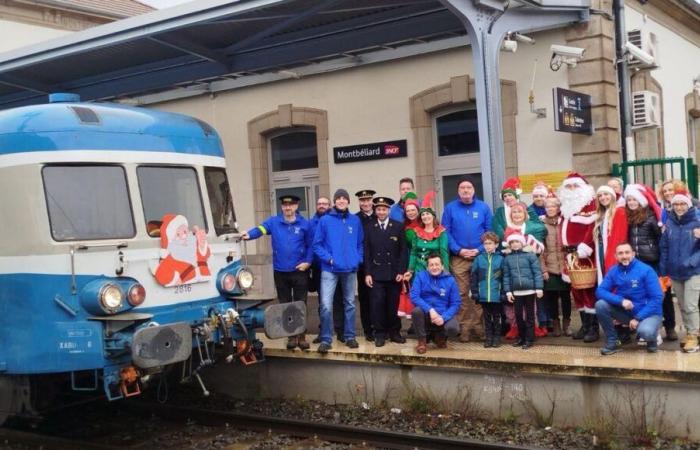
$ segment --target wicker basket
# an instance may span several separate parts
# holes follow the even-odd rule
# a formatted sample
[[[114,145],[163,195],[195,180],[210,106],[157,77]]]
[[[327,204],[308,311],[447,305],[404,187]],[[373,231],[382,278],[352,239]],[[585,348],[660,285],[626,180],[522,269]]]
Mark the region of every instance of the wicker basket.
[[[593,265],[591,259],[587,258],[591,265],[590,267],[580,267],[579,260],[576,254],[572,254],[572,258],[567,258],[569,275],[571,282],[572,289],[588,289],[596,286],[597,282],[597,270]]]

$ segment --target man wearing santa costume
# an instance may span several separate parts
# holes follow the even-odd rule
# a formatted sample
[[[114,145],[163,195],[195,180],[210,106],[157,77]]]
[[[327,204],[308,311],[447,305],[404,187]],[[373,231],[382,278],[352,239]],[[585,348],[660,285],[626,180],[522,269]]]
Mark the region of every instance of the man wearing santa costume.
[[[206,239],[206,231],[195,226],[190,233],[187,219],[183,215],[165,214],[160,228],[161,246],[161,260],[155,271],[156,280],[163,286],[173,286],[211,279],[211,274],[207,262],[211,252]]]
[[[587,268],[594,267],[594,228],[597,217],[595,191],[582,175],[571,171],[563,182],[558,194],[561,202],[562,228],[562,243],[567,253],[567,261],[572,261],[574,256],[578,257],[581,268]],[[571,291],[575,306],[578,310],[582,321],[582,327],[575,337],[583,338],[585,342],[593,342],[599,339],[599,327],[596,316],[595,305],[595,286],[587,289],[576,289],[572,287]],[[569,271],[569,264],[566,264],[562,276],[565,282],[570,282]]]

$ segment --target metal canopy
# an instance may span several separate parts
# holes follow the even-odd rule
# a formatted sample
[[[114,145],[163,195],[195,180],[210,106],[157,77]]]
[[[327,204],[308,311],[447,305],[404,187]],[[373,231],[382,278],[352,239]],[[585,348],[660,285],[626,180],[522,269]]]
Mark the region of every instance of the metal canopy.
[[[150,93],[201,80],[237,77],[280,70],[374,50],[466,34],[461,21],[437,0],[207,0],[194,2],[100,26],[57,39],[0,55],[0,108],[45,102],[47,93],[61,91],[77,92],[85,100],[108,99],[120,96]]]

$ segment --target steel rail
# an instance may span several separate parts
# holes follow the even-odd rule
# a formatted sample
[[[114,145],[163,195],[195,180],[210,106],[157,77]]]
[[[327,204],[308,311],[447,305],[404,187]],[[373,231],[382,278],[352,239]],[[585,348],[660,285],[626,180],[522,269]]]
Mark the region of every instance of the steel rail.
[[[231,427],[236,428],[276,432],[293,436],[318,438],[325,441],[351,443],[395,449],[437,449],[442,450],[463,449],[488,450],[495,449],[518,450],[534,450],[540,447],[535,447],[501,443],[486,442],[473,439],[464,439],[393,431],[346,425],[324,423],[244,413],[149,403],[133,403],[128,406],[147,410],[164,418],[193,420],[206,425],[219,425],[226,424]]]

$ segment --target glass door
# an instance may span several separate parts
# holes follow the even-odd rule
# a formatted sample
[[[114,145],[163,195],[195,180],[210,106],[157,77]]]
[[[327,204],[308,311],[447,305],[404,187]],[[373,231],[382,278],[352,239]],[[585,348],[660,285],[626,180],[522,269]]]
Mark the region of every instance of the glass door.
[[[310,186],[295,186],[291,187],[279,187],[274,190],[274,200],[276,207],[276,214],[281,214],[281,206],[278,198],[285,195],[294,195],[300,198],[298,213],[302,215],[306,218],[309,218],[309,205],[315,205],[315,200],[311,201],[309,197],[311,190]]]

